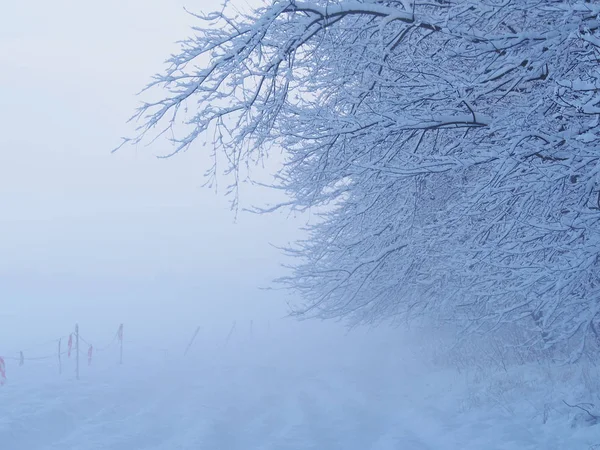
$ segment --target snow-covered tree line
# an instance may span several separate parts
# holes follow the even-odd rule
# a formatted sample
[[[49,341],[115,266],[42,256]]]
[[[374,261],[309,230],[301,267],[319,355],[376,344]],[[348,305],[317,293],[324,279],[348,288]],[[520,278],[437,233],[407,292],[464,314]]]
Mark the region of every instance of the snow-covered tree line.
[[[168,69],[148,86],[161,100],[145,103],[136,115],[142,122],[134,143],[167,130],[177,152],[208,136],[216,158],[226,155],[230,174],[281,147],[287,158],[275,186],[286,191],[291,202],[278,206],[322,211],[321,220],[311,226],[309,238],[288,251],[297,258],[286,284],[303,295],[296,312],[301,316],[342,317],[358,322],[426,314],[480,332],[518,321],[532,332],[536,344],[569,346],[576,358],[600,340],[600,2],[580,0],[381,0],[300,1],[280,0],[244,13],[227,3],[219,12],[196,16],[201,23],[168,61]]]

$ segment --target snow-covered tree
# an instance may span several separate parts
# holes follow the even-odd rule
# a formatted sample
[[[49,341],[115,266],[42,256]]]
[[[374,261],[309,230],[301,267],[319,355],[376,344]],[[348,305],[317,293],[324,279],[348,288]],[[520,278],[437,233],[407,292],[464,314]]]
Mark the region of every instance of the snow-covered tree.
[[[155,130],[173,135],[174,153],[186,149],[202,136],[209,136],[216,158],[224,154],[234,175],[243,165],[259,160],[275,147],[285,149],[286,161],[275,186],[285,190],[291,199],[285,206],[301,210],[317,207],[323,218],[310,228],[310,237],[289,251],[298,261],[284,282],[301,293],[305,303],[297,305],[297,315],[346,318],[359,322],[424,313],[463,323],[474,332],[521,320],[548,346],[567,343],[580,356],[590,339],[600,339],[600,3],[582,0],[435,0],[289,1],[281,0],[242,14],[227,3],[221,11],[197,16],[202,23],[169,61],[166,72],[157,76],[148,88],[159,92],[160,100],[143,104],[136,117],[142,121],[136,143]]]

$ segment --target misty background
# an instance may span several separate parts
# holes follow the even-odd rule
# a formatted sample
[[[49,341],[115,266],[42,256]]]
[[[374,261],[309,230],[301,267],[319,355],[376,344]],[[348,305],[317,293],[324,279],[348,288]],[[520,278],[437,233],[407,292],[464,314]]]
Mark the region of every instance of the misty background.
[[[127,147],[111,155],[121,136],[131,134],[134,125],[123,125],[141,101],[135,95],[163,65],[165,58],[178,48],[176,41],[188,35],[193,18],[184,11],[184,5],[195,11],[215,8],[214,2],[140,1],[107,1],[97,5],[61,0],[54,2],[14,2],[4,5],[0,20],[0,92],[3,106],[0,110],[0,256],[0,341],[3,347],[15,348],[71,328],[77,320],[88,334],[102,336],[120,322],[126,322],[131,333],[191,333],[199,321],[217,323],[227,330],[232,320],[268,320],[286,315],[285,292],[258,290],[283,273],[281,252],[269,244],[284,245],[300,236],[298,229],[307,220],[280,214],[258,215],[241,212],[236,216],[224,194],[227,180],[221,180],[218,192],[202,186],[204,173],[211,163],[207,149],[198,149],[167,159],[156,159],[172,150],[167,140],[159,140],[151,147]],[[271,201],[275,193],[245,184],[241,194],[242,208]]]

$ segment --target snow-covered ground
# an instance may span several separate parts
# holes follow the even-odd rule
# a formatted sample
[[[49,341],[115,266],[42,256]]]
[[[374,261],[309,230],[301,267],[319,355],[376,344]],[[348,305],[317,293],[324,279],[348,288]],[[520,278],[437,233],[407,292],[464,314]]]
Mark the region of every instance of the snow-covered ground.
[[[557,410],[557,400],[577,400],[573,388],[578,376],[559,368],[543,370],[524,366],[504,373],[493,370],[461,371],[436,367],[426,362],[422,349],[407,346],[393,333],[353,333],[346,337],[334,333],[305,336],[301,334],[271,332],[253,336],[236,334],[225,348],[224,342],[201,335],[185,360],[180,349],[165,351],[129,346],[124,366],[117,365],[115,352],[99,353],[89,368],[84,357],[80,382],[75,381],[71,361],[66,362],[65,373],[59,378],[53,361],[8,366],[8,383],[0,389],[0,448],[8,450],[30,450],[243,449],[404,450],[447,449],[589,449],[600,442],[600,426],[572,426],[575,411]],[[548,380],[561,374],[565,379]],[[599,375],[590,368],[586,374]]]

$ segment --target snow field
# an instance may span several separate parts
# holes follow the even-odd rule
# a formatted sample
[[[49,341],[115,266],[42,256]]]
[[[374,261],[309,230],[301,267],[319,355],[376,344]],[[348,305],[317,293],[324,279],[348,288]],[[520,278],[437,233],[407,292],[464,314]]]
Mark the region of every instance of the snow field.
[[[391,450],[484,449],[588,449],[600,442],[599,426],[574,425],[576,412],[560,403],[561,398],[581,402],[594,386],[584,383],[598,378],[598,368],[514,367],[504,374],[495,369],[464,371],[440,368],[421,360],[420,351],[391,344],[390,333],[354,333],[347,336],[321,335],[313,343],[289,333],[274,341],[260,336],[232,339],[228,346],[203,339],[185,359],[179,355],[129,350],[130,358],[120,367],[111,355],[99,356],[92,367],[83,366],[81,379],[78,383],[69,369],[60,378],[51,362],[9,368],[9,383],[0,390],[0,442],[5,450],[76,450],[271,449]]]

